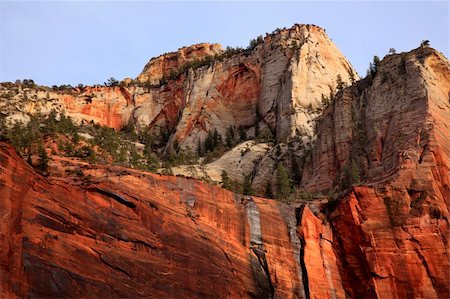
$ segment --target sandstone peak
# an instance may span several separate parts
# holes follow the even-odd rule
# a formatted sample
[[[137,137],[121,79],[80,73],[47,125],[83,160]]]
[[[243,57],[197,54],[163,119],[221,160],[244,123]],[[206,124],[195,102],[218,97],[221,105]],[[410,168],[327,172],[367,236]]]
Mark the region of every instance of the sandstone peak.
[[[188,63],[196,60],[200,60],[205,57],[209,56],[213,56],[222,52],[222,46],[216,43],[212,44],[208,43],[201,43],[187,46],[178,49],[178,51],[166,53],[151,59],[145,66],[143,70],[137,79],[141,82],[159,83],[160,79],[171,74],[171,72],[176,71]]]

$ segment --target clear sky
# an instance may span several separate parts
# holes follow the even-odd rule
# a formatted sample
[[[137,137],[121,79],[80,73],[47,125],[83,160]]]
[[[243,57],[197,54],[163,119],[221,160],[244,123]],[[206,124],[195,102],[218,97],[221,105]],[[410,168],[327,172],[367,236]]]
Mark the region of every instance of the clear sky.
[[[0,0],[0,82],[29,78],[42,85],[79,84],[102,83],[112,76],[119,79],[137,76],[151,57],[175,50],[182,46],[203,42],[217,42],[225,46],[247,46],[250,39],[280,27],[290,27],[295,23],[316,24],[326,29],[327,33],[360,74],[364,75],[368,65],[374,55],[384,56],[392,46],[398,51],[407,51],[417,47],[423,39],[429,39],[431,45],[449,57],[449,5],[447,1],[434,2],[430,1],[372,2],[224,2],[82,2],[20,2]]]

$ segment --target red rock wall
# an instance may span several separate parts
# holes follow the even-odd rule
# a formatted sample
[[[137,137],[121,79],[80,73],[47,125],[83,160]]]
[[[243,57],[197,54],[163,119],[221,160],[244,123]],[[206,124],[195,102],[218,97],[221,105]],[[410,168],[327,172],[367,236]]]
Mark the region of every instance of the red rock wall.
[[[407,297],[446,298],[450,296],[449,229],[450,181],[449,101],[450,74],[448,61],[432,49],[424,48],[409,53],[405,61],[394,55],[384,62],[371,87],[359,89],[360,85],[345,90],[319,121],[318,139],[305,165],[302,182],[304,187],[313,191],[328,190],[334,181],[341,179],[343,166],[355,155],[366,157],[361,164],[363,184],[349,189],[335,204],[325,207],[319,203],[289,205],[261,198],[244,197],[202,182],[183,178],[161,176],[112,166],[91,165],[74,160],[53,156],[51,177],[43,178],[17,156],[9,145],[0,142],[0,183],[1,297],[256,297],[329,298],[354,297],[403,298]],[[182,96],[164,104],[158,113],[174,118]],[[74,166],[83,169],[84,178],[71,177],[68,173]],[[118,89],[111,96],[120,94],[125,104],[135,101]],[[361,128],[365,129],[366,142],[358,142]],[[164,89],[168,98],[179,90]]]
[[[432,191],[417,193],[389,186],[385,188],[358,187],[339,202],[330,215],[313,213],[318,207],[284,204],[272,200],[239,196],[223,189],[190,179],[160,176],[117,167],[82,165],[86,179],[69,177],[64,170],[80,163],[75,160],[54,157],[52,178],[44,178],[37,174],[19,158],[9,146],[3,143],[0,147],[0,208],[2,220],[1,233],[1,297],[74,297],[272,297],[305,298],[378,297],[415,297],[440,298],[449,296],[448,225],[448,211],[444,199]]]
[[[278,210],[280,203],[256,198],[251,200],[258,209],[264,250],[252,251],[246,200],[228,191],[193,180],[133,172],[125,175],[122,169],[93,168],[84,172],[98,176],[95,183],[78,183],[66,178],[44,178],[36,174],[6,144],[1,144],[1,174],[0,201],[3,223],[1,232],[2,246],[2,296],[11,297],[53,297],[76,296],[99,297],[236,297],[271,296],[275,294],[285,297],[293,297],[298,287],[298,274],[286,225]]]
[[[398,298],[416,297],[429,298],[446,298],[450,295],[449,291],[450,263],[447,256],[450,232],[448,222],[448,209],[443,211],[444,215],[436,214],[430,208],[438,199],[421,195],[410,202],[408,194],[402,190],[388,189],[376,189],[368,187],[357,187],[337,208],[331,215],[334,232],[339,241],[334,244],[343,259],[346,270],[343,274],[347,289],[352,297],[374,297],[385,298],[394,296]]]

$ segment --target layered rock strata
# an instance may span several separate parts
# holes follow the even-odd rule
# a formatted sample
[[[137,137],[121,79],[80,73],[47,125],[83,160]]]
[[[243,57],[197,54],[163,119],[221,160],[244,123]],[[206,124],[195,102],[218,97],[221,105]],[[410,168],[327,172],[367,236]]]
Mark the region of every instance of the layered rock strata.
[[[450,296],[449,225],[450,188],[450,64],[442,54],[428,47],[422,47],[407,53],[387,56],[377,67],[376,74],[340,91],[318,120],[315,140],[308,154],[302,156],[300,186],[309,192],[330,194],[312,202],[284,203],[257,197],[243,196],[193,179],[157,175],[113,166],[91,165],[76,159],[51,156],[50,177],[42,177],[20,158],[8,144],[0,143],[0,181],[1,297],[215,297],[360,298],[446,298]],[[255,119],[275,132],[277,140],[283,140],[302,127],[295,124],[299,112],[286,117],[286,93],[291,93],[291,103],[301,103],[300,93],[311,91],[309,98],[320,99],[327,86],[298,90],[292,86],[307,86],[302,81],[287,83],[295,60],[309,47],[316,49],[311,41],[323,35],[317,27],[298,26],[269,36],[250,53],[243,53],[188,73],[160,87],[96,88],[82,93],[102,93],[102,97],[72,102],[81,95],[64,95],[71,99],[59,109],[74,107],[71,113],[76,116],[80,107],[110,105],[111,109],[104,116],[94,109],[78,116],[85,120],[95,117],[118,128],[132,118],[160,129],[172,128],[171,142],[178,140],[187,147],[199,136],[211,129],[224,130],[230,125],[247,126],[250,133]],[[3,113],[11,119],[24,117],[23,113],[59,107],[62,95],[34,89],[13,90],[8,106],[2,100]],[[256,180],[263,180],[280,161],[271,148],[266,151],[254,171]],[[214,80],[233,69],[237,75],[220,89]],[[301,145],[279,145],[281,153],[307,153]],[[286,48],[292,37],[304,36],[304,41],[298,47]],[[212,169],[216,173],[230,161],[225,155]],[[191,88],[188,97],[184,94],[186,81]],[[235,104],[222,102],[226,99],[235,99]],[[259,68],[257,59],[265,59]],[[284,52],[293,54],[287,60]],[[248,89],[258,83],[258,89]]]
[[[175,141],[182,148],[196,150],[199,141],[203,142],[209,132],[216,129],[224,138],[229,127],[246,129],[249,137],[254,136],[255,124],[262,129],[267,127],[278,141],[284,141],[295,135],[309,139],[313,134],[313,121],[320,111],[322,95],[329,95],[331,90],[335,90],[338,74],[344,82],[350,83],[350,74],[357,76],[351,65],[331,41],[323,29],[313,25],[296,25],[289,29],[279,30],[265,37],[263,42],[248,50],[229,56],[216,44],[200,44],[179,49],[179,51],[162,55],[149,61],[142,72],[136,79],[140,84],[127,80],[128,84],[120,87],[87,87],[58,92],[47,88],[34,88],[4,87],[1,91],[3,113],[11,119],[26,120],[29,114],[38,112],[47,113],[52,109],[63,110],[77,121],[91,121],[118,129],[130,122],[136,123],[138,128],[148,127],[158,137],[162,132],[169,133],[170,139],[166,147],[170,149]],[[191,63],[209,59],[209,63],[196,69],[187,67]]]

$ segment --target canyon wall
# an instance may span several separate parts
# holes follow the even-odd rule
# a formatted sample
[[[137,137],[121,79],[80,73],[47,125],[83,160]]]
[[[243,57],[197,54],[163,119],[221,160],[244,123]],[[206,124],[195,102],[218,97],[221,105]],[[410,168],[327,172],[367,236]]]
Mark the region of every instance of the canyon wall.
[[[320,114],[322,94],[329,95],[336,87],[337,75],[341,76],[343,82],[350,83],[350,74],[357,76],[351,65],[331,41],[322,28],[312,25],[296,25],[289,29],[278,30],[266,36],[263,41],[251,49],[247,49],[230,56],[225,55],[220,45],[205,43],[183,48],[176,52],[165,54],[150,60],[136,80],[126,79],[121,87],[86,87],[57,92],[48,88],[25,88],[2,86],[0,92],[2,112],[12,121],[16,119],[26,121],[29,115],[37,112],[48,113],[51,109],[62,110],[78,122],[91,121],[118,129],[131,122],[136,123],[138,128],[148,127],[158,137],[163,131],[171,136],[166,148],[171,148],[174,142],[186,149],[196,150],[199,141],[203,142],[209,132],[216,129],[225,138],[228,127],[245,128],[249,137],[254,136],[255,124],[259,125],[260,129],[269,128],[278,141],[284,141],[293,136],[298,135],[308,141],[313,135],[313,121]],[[210,59],[206,65],[188,68],[189,63],[198,62],[203,59]]]
[[[389,55],[378,65],[375,73],[338,92],[327,107],[322,107],[321,98],[336,87],[337,73],[348,83],[350,66],[319,27],[303,25],[269,34],[255,48],[189,71],[164,82],[173,67],[182,67],[206,55],[223,53],[219,46],[203,44],[151,60],[137,79],[149,84],[117,87],[90,87],[65,93],[43,89],[2,85],[2,114],[10,120],[24,119],[37,112],[47,113],[52,109],[63,109],[78,121],[93,121],[119,129],[132,119],[140,127],[149,126],[155,133],[170,132],[168,148],[176,141],[183,147],[195,148],[198,140],[215,128],[224,136],[228,126],[245,127],[250,137],[257,121],[260,128],[269,128],[281,144],[245,142],[204,168],[212,176],[220,176],[220,167],[247,169],[238,173],[240,179],[251,171],[254,183],[263,186],[272,179],[274,166],[282,162],[288,152],[301,156],[299,188],[318,195],[312,200],[298,200],[288,203],[252,196],[244,196],[189,178],[165,176],[109,165],[93,165],[74,158],[51,155],[49,177],[43,177],[17,155],[10,145],[0,142],[1,297],[187,297],[388,298],[446,298],[450,296],[449,223],[450,189],[450,62],[435,49],[424,46],[407,53]]]
[[[373,80],[368,78],[340,92],[318,121],[317,139],[303,167],[302,186],[307,190],[327,193],[345,180],[347,174],[358,176],[358,181],[353,183],[361,186],[348,189],[333,212],[329,216],[338,240],[334,245],[347,269],[346,274],[350,280],[364,281],[364,284],[349,284],[345,286],[351,297],[421,297],[432,298],[449,296],[449,246],[450,162],[450,64],[444,56],[435,50],[427,47],[422,47],[410,52],[388,56],[381,63]]]
[[[335,262],[337,258],[329,243],[322,244],[319,237],[324,228],[330,234],[329,225],[322,228],[322,222],[304,206],[295,207],[272,200],[237,195],[221,188],[190,179],[163,176],[110,166],[94,166],[74,160],[54,156],[51,164],[53,176],[45,178],[35,173],[8,145],[1,143],[0,202],[2,222],[1,233],[2,246],[1,257],[1,297],[63,297],[67,296],[106,297],[270,297],[306,298],[312,290],[317,297],[344,293],[339,270]],[[81,170],[84,176],[69,174],[71,169]],[[327,268],[323,268],[322,259],[326,260]]]

